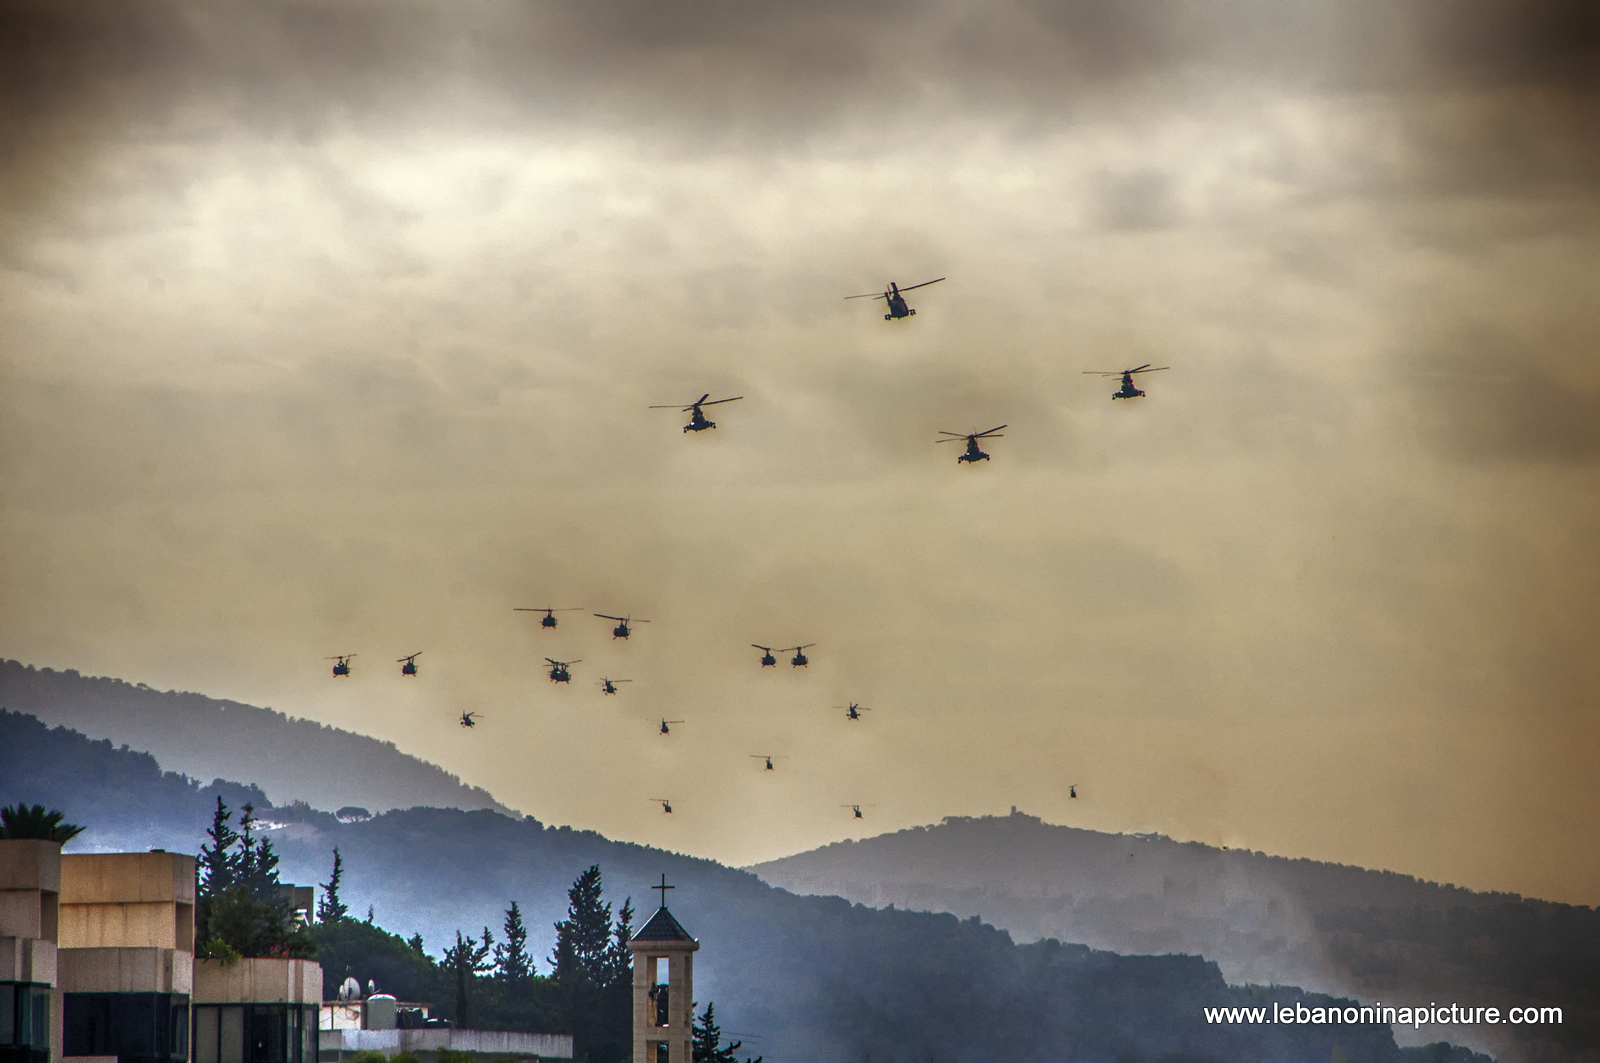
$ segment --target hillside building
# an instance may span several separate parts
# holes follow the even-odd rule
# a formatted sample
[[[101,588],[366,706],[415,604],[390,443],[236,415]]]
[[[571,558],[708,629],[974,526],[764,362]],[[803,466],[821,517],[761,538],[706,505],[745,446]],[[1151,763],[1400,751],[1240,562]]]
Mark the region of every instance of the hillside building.
[[[68,854],[61,858],[59,983],[64,995],[64,1054],[68,1057],[115,1057],[122,1063],[186,1063],[189,1057],[190,1013],[194,960],[195,857],[161,851],[143,853]]]
[[[61,888],[61,845],[57,842],[23,839],[0,839],[0,1063],[62,1063],[62,994],[57,984],[58,968],[59,897]]]
[[[193,1037],[193,1063],[315,1063],[318,1056],[318,1014],[321,1003],[322,973],[320,965],[312,960],[281,958],[255,958],[230,961],[203,959],[195,961]]]

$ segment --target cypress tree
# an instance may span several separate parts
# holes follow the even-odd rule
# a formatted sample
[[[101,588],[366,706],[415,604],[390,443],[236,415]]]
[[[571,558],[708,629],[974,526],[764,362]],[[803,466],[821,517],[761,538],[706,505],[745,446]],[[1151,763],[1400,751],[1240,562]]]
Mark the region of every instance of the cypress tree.
[[[520,984],[533,974],[533,960],[526,950],[527,934],[518,905],[514,900],[507,910],[503,927],[506,940],[504,944],[495,946],[494,955],[496,967],[501,978],[512,984]]]
[[[318,903],[316,915],[319,922],[335,922],[345,919],[348,915],[348,908],[342,901],[339,894],[342,875],[342,860],[337,846],[333,851],[334,863],[329,883],[323,884],[324,896]]]

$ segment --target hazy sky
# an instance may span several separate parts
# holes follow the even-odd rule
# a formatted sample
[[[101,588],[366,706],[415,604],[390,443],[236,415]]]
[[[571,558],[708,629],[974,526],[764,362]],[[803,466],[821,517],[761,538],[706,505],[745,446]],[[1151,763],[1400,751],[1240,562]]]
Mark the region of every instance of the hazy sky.
[[[0,6],[0,655],[262,704],[392,740],[541,819],[743,864],[856,834],[1018,806],[1051,820],[1387,868],[1468,886],[1599,904],[1600,610],[1600,15],[1588,0],[1216,0],[348,2],[62,5],[43,1]],[[845,295],[942,276],[907,322]],[[967,468],[935,434],[1003,424],[991,461]],[[746,398],[711,410],[717,430],[687,437],[671,404],[710,392]],[[1109,402],[1116,381],[1082,372],[1164,364],[1139,402]],[[751,643],[817,642],[809,669],[761,669]],[[513,606],[582,606],[548,634]],[[568,687],[545,680],[543,656],[581,660]],[[650,619],[618,643],[595,611]],[[354,651],[355,675],[335,682],[323,657]],[[393,659],[420,649],[421,677],[403,681]],[[635,680],[606,699],[599,676]]]

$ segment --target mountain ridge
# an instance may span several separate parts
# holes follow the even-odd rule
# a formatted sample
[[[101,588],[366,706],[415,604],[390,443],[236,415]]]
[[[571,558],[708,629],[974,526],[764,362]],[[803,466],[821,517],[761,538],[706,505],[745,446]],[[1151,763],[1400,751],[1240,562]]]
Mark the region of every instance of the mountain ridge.
[[[280,806],[299,800],[323,809],[356,806],[376,811],[417,806],[488,808],[513,816],[516,812],[479,787],[469,786],[441,767],[399,750],[395,744],[274,710],[185,691],[163,691],[113,678],[84,676],[72,669],[57,671],[0,658],[0,706],[29,713],[44,721],[151,753],[165,767],[196,779],[248,777]]]
[[[1501,1006],[1557,1003],[1568,1009],[1567,1026],[1552,1036],[1566,1046],[1551,1058],[1600,1059],[1600,914],[1591,908],[1426,882],[1408,875],[1172,840],[1160,835],[1120,835],[1044,823],[1041,818],[1014,811],[1010,816],[950,817],[939,824],[843,842],[747,867],[769,883],[795,892],[983,918],[1022,941],[1067,939],[1121,954],[1194,953],[1215,961],[1230,984],[1289,984],[1370,1001],[1402,992]],[[1541,1035],[1504,1027],[1452,1029],[1453,1039],[1515,1058],[1542,1058]]]
[[[951,915],[876,910],[838,898],[802,897],[770,886],[741,869],[486,810],[409,808],[349,821],[303,804],[259,808],[286,881],[315,882],[330,870],[335,845],[343,856],[342,896],[355,914],[372,904],[387,928],[422,932],[436,950],[459,931],[498,925],[505,906],[518,900],[530,931],[529,952],[547,954],[553,921],[564,917],[568,884],[591,864],[603,867],[608,901],[647,892],[663,872],[677,886],[672,911],[703,945],[696,964],[701,1001],[715,1000],[720,1018],[770,1063],[926,1063],[989,1063],[998,1053],[1012,1063],[1112,1063],[1238,1060],[1247,1063],[1320,1063],[1341,1053],[1353,1063],[1437,1063],[1398,1048],[1388,1027],[1255,1026],[1207,1023],[1203,1009],[1262,1003],[1255,988],[1229,987],[1215,964],[1197,956],[1122,956],[1058,941],[1019,946],[1001,929]],[[165,849],[195,853],[210,819],[206,792],[193,780],[161,769],[155,758],[41,722],[25,713],[0,712],[0,800],[50,803],[122,848],[134,848],[101,818],[109,812],[163,835]],[[1272,1001],[1321,1007],[1346,1003],[1291,987],[1272,987]],[[1446,1045],[1443,1063],[1481,1063]],[[324,970],[325,991],[353,971]]]

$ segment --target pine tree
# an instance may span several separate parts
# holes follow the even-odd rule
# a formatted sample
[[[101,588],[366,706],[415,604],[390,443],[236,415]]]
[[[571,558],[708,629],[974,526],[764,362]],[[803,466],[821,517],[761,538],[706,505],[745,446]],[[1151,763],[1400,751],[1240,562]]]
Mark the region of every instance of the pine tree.
[[[342,860],[337,846],[333,851],[334,859],[333,869],[329,882],[323,885],[324,895],[317,904],[316,917],[319,922],[337,922],[348,917],[348,908],[342,901],[339,894],[342,875]]]
[[[210,958],[279,956],[305,959],[315,954],[315,942],[294,919],[289,902],[281,897],[277,870],[278,858],[268,840],[254,837],[256,821],[251,805],[243,807],[239,833],[233,830],[229,811],[219,796],[211,829],[206,832],[212,843],[203,847],[198,861],[206,873],[200,884],[196,917],[199,956]]]
[[[485,926],[481,942],[469,936],[464,938],[458,929],[456,936],[456,945],[446,948],[441,965],[454,976],[456,993],[455,1022],[458,1028],[470,1028],[471,985],[478,974],[489,969],[492,965],[488,959],[492,946],[492,936]]]
[[[237,876],[237,855],[231,851],[240,838],[231,825],[231,814],[219,794],[212,825],[206,833],[212,844],[201,847],[199,862],[201,872],[199,887],[201,898],[221,894],[233,885]]]
[[[526,950],[527,934],[518,905],[514,900],[507,910],[503,927],[506,939],[505,944],[495,946],[494,957],[499,976],[506,981],[515,985],[523,982],[533,974],[533,960]]]
[[[725,1046],[721,1042],[721,1030],[714,1018],[714,1003],[708,1003],[703,1014],[695,1019],[692,1029],[692,1063],[740,1063],[736,1054],[743,1041],[734,1041]],[[763,1057],[759,1056],[752,1060],[748,1059],[743,1063],[762,1063]]]
[[[608,948],[612,934],[610,904],[602,902],[602,875],[598,865],[594,865],[580,875],[569,891],[568,919],[556,924],[557,948],[551,959],[556,979],[566,985],[588,989],[605,985],[608,980]]]
[[[609,989],[625,991],[631,1000],[632,984],[632,953],[628,946],[632,936],[631,924],[633,912],[630,896],[618,912],[613,929],[606,962],[607,969],[605,982]]]

